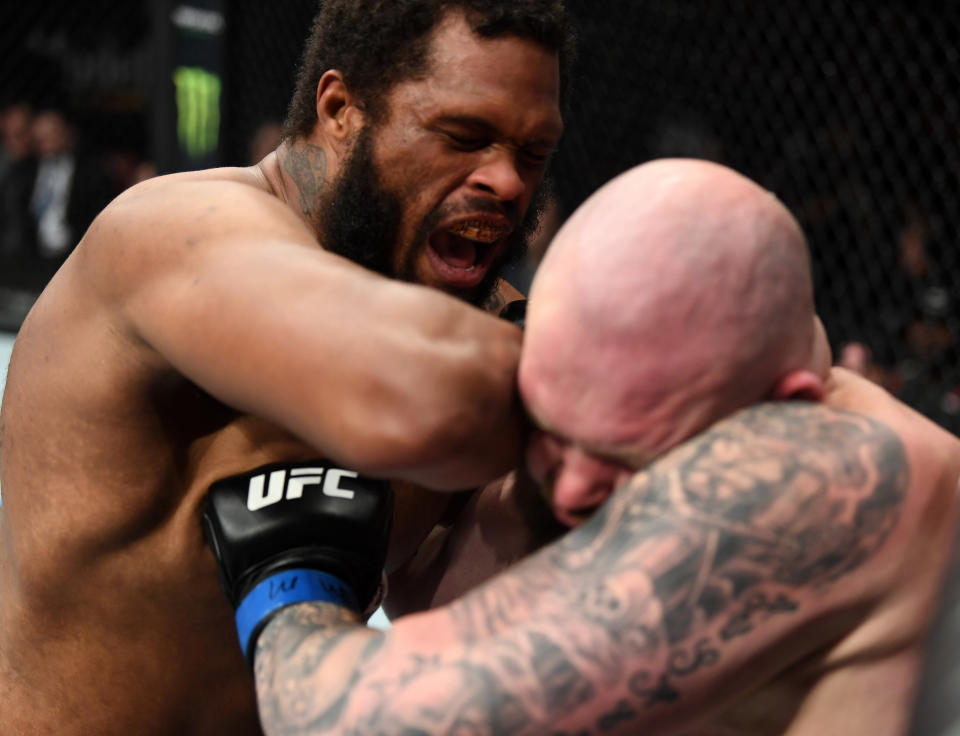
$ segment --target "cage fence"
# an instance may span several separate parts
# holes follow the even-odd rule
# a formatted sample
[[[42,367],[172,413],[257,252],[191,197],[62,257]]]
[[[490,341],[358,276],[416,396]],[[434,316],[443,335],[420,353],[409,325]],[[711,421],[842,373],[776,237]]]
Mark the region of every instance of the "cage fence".
[[[611,177],[642,161],[665,156],[691,156],[726,163],[772,190],[797,216],[809,238],[818,306],[838,359],[861,359],[873,378],[944,426],[960,431],[960,296],[958,251],[960,149],[960,4],[877,0],[567,0],[579,27],[580,47],[565,137],[550,168],[561,218]],[[0,105],[6,112],[19,102],[67,110],[84,148],[101,162],[113,193],[131,185],[142,165],[160,171],[207,165],[247,165],[274,139],[292,88],[298,58],[317,0],[196,0],[187,5],[165,0],[90,0],[84,3],[49,0],[42,3],[3,3],[0,20]],[[5,244],[0,281],[9,298],[40,287],[50,271],[27,268],[8,256],[18,245]],[[213,21],[220,16],[215,45],[197,51]],[[196,10],[179,26],[170,20],[185,8]],[[196,158],[170,155],[178,146]]]

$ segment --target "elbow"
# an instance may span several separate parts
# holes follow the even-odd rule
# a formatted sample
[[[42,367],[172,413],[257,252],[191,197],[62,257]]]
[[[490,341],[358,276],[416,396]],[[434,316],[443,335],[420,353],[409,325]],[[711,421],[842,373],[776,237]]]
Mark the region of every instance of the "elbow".
[[[524,432],[525,428],[519,411],[507,411],[491,412],[488,404],[471,415],[458,418],[450,422],[438,423],[425,438],[422,446],[424,451],[418,464],[410,468],[411,479],[438,490],[458,490],[484,485],[515,469],[522,458]]]
[[[479,339],[453,349],[454,356],[438,362],[420,381],[418,391],[412,392],[397,403],[387,420],[390,426],[380,427],[392,437],[392,454],[396,462],[388,473],[437,489],[456,490],[480,485],[504,474],[515,467],[521,456],[526,423],[517,392],[516,378],[520,344],[519,336],[511,326],[504,324],[506,332],[498,332],[494,340]]]
[[[525,422],[516,384],[522,334],[515,326],[450,300],[449,308],[380,332],[367,351],[333,376],[328,372],[325,388],[295,406],[296,422],[292,430],[330,458],[364,474],[410,481],[436,490],[456,490],[478,486],[511,470],[520,458]]]
[[[451,472],[458,468],[466,474],[461,480],[455,475],[450,479],[464,487],[485,483],[513,469],[521,457],[526,424],[517,388],[517,369],[520,351],[520,340],[513,327],[503,324],[509,339],[484,342],[465,358],[460,380],[451,381],[448,398],[438,407],[432,422],[425,426],[425,447],[430,448],[434,465],[439,468],[450,466]]]
[[[406,479],[436,490],[458,490],[479,486],[500,477],[516,467],[522,456],[525,428],[518,402],[499,395],[486,401],[469,400],[423,417],[412,428],[407,426],[402,437],[398,437],[395,452],[396,461],[386,474],[394,477]]]

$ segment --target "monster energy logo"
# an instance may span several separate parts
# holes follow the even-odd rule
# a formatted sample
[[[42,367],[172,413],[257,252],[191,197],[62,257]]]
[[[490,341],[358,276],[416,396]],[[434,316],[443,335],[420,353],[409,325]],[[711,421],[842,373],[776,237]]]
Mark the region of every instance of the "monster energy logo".
[[[199,67],[179,67],[174,70],[173,77],[176,90],[176,99],[178,115],[177,125],[178,139],[181,148],[186,151],[189,157],[196,158],[209,154],[217,149],[219,132],[221,80],[219,76]]]

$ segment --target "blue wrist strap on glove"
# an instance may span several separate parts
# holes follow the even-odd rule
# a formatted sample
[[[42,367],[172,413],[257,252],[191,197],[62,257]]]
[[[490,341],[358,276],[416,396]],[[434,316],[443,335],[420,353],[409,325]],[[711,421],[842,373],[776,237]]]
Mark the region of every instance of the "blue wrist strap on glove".
[[[353,591],[338,577],[313,569],[286,569],[264,579],[253,588],[236,609],[235,618],[241,648],[248,660],[252,661],[252,652],[247,649],[255,641],[255,637],[274,614],[283,608],[296,603],[313,601],[333,603],[356,611],[359,607]]]

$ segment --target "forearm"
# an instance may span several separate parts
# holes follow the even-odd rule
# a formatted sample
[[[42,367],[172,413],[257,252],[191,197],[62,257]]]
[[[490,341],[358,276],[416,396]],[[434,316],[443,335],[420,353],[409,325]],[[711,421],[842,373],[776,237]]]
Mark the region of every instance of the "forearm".
[[[896,523],[910,477],[901,443],[887,428],[855,415],[802,405],[754,409],[660,460],[619,490],[588,523],[445,608],[401,620],[384,634],[344,628],[307,606],[293,608],[271,623],[258,649],[258,689],[268,733],[451,733],[464,726],[476,733],[532,734],[573,732],[634,733],[642,726],[664,735],[685,728],[818,646],[825,635],[848,623],[852,603],[863,606],[865,591],[880,589],[884,565],[870,566]],[[860,569],[856,588],[833,583]],[[830,611],[847,611],[824,623]]]
[[[271,622],[258,641],[256,675],[262,724],[268,736],[313,736],[323,734],[438,734],[465,733],[537,736],[547,733],[634,733],[637,722],[658,717],[658,710],[678,699],[671,672],[679,656],[671,649],[661,606],[649,576],[641,568],[613,570],[604,579],[591,564],[580,570],[563,568],[576,557],[573,548],[545,550],[448,606],[398,620],[386,633],[360,628],[327,604],[304,604],[287,609]],[[701,664],[683,660],[690,672]],[[696,696],[685,691],[684,703]]]
[[[657,682],[636,671],[627,683],[614,682],[602,672],[606,662],[593,661],[585,638],[571,637],[560,610],[554,616],[532,619],[530,626],[518,626],[472,639],[464,634],[463,627],[473,625],[457,605],[402,620],[387,633],[368,630],[344,620],[326,604],[304,604],[285,610],[267,627],[258,644],[256,676],[262,726],[268,736],[303,736],[318,734],[448,734],[452,733],[523,734],[563,733],[566,727],[580,732],[597,722],[613,733],[621,721],[637,717],[637,711],[627,703],[638,696],[653,704],[658,697]],[[663,667],[666,649],[657,646],[642,657],[654,669]]]
[[[398,282],[369,284],[365,307],[334,311],[335,325],[326,325],[320,317],[307,334],[288,340],[302,348],[282,364],[282,373],[266,383],[259,377],[254,403],[244,408],[288,428],[327,457],[367,475],[407,480],[433,489],[458,490],[483,484],[509,471],[520,459],[525,421],[515,385],[522,336],[518,328],[435,291]]]
[[[526,422],[515,385],[522,335],[516,327],[428,289],[390,282],[379,286],[381,293],[368,299],[367,315],[342,319],[335,333],[328,331],[325,339],[336,360],[326,357],[313,376],[304,374],[275,387],[279,394],[261,407],[263,412],[277,412],[275,420],[346,466],[370,475],[407,480],[433,489],[456,490],[481,485],[509,471],[520,459]]]
[[[517,389],[516,380],[522,338],[520,330],[508,323],[459,304],[452,304],[458,316],[442,327],[437,337],[427,339],[434,344],[432,356],[423,355],[421,367],[430,363],[430,368],[410,374],[407,394],[416,398],[423,413],[423,423],[416,449],[412,447],[404,466],[389,476],[405,478],[433,488],[455,490],[482,485],[506,474],[521,461],[528,423]],[[409,417],[410,408],[397,410],[397,418]],[[402,428],[405,439],[410,439],[409,428]]]
[[[254,669],[261,723],[267,736],[302,734],[342,733],[344,697],[351,692],[353,683],[369,656],[364,652],[367,647],[377,645],[382,639],[380,632],[364,627],[354,612],[329,603],[303,603],[283,609],[267,626],[258,639]]]

